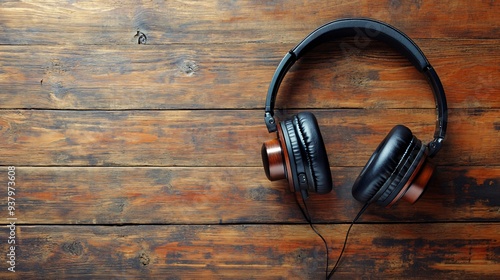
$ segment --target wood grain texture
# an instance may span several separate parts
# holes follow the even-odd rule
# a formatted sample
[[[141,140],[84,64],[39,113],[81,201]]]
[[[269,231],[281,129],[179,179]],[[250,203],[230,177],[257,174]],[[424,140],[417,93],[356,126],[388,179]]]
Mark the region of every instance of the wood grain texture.
[[[427,191],[415,205],[400,202],[391,209],[370,206],[353,229],[336,279],[500,279],[500,193],[500,4],[496,1],[339,0],[211,1],[170,0],[166,1],[127,0],[123,1],[11,1],[0,1],[0,185],[7,186],[7,166],[16,165],[16,230],[10,232],[5,191],[0,218],[0,278],[99,279],[324,279],[326,251],[321,240],[307,225],[284,181],[270,182],[265,178],[259,152],[262,142],[275,136],[266,132],[263,120],[263,104],[272,73],[284,54],[319,25],[340,18],[358,16],[375,18],[390,23],[410,36],[421,48],[443,81],[449,107],[448,135],[444,147],[433,162],[438,166]],[[330,267],[339,254],[349,223],[362,206],[351,196],[351,186],[372,152],[395,124],[406,124],[424,143],[432,139],[435,117],[433,97],[424,77],[400,54],[380,42],[343,38],[320,46],[296,63],[283,82],[277,101],[277,116],[282,119],[307,108],[317,116],[326,145],[334,182],[333,192],[323,196],[311,194],[307,202],[311,216],[328,243]],[[7,271],[8,239],[15,232],[16,241],[16,274]]]
[[[248,109],[262,108],[270,79],[280,59],[293,44],[253,44],[200,45],[191,44],[172,45],[104,46],[0,46],[0,86],[2,90],[0,97],[0,108],[21,109],[84,109],[113,110],[136,109],[211,109],[235,108]],[[400,54],[381,43],[372,42],[363,48],[354,49],[355,41],[347,39],[322,46],[297,62],[283,83],[277,102],[278,107],[299,108],[433,108],[434,104],[431,93],[424,77]],[[449,108],[500,108],[500,99],[495,97],[500,89],[500,56],[498,40],[418,40],[419,44],[440,76],[446,91]],[[343,51],[340,47],[346,44],[352,46],[353,50]]]
[[[53,1],[35,2],[3,1],[0,7],[0,14],[4,15],[0,21],[3,35],[0,44],[22,44],[65,45],[69,44],[102,45],[137,44],[139,39],[135,36],[138,30],[146,34],[148,44],[174,44],[195,42],[202,44],[215,44],[231,42],[243,43],[252,42],[298,42],[314,28],[334,19],[349,17],[372,17],[393,24],[403,30],[412,38],[498,38],[500,33],[499,26],[499,2],[486,0],[472,2],[465,0],[451,0],[435,2],[394,0],[372,1],[367,0],[349,1],[274,1],[268,2],[250,1],[137,1],[133,0],[119,1],[106,1],[62,2]],[[306,22],[309,28],[303,27]],[[409,13],[413,17],[408,20]]]
[[[17,255],[20,264],[15,275],[20,279],[37,277],[41,275],[50,278],[72,278],[90,274],[94,278],[199,279],[200,275],[210,279],[322,279],[325,272],[325,249],[320,239],[305,225],[179,225],[106,227],[66,226],[21,226],[17,228],[19,245]],[[340,268],[336,276],[342,278],[401,278],[418,279],[432,275],[436,277],[459,279],[494,279],[499,272],[499,254],[498,225],[486,224],[438,224],[370,225],[355,225]],[[330,246],[330,258],[336,260],[348,225],[316,226],[324,235]],[[1,270],[0,277],[13,276],[8,272]],[[473,234],[468,230],[472,225],[478,231]]]
[[[260,149],[263,142],[277,136],[266,132],[262,111],[221,111],[217,110],[203,111],[43,111],[3,110],[0,114],[2,124],[1,161],[9,165],[112,166],[261,166]],[[375,109],[371,110],[313,110],[320,124],[331,166],[363,166],[376,148],[393,126],[402,123],[411,128],[416,136],[426,142],[433,139],[435,113],[429,109],[398,109],[390,110]],[[467,109],[449,110],[448,137],[440,157],[436,158],[436,163],[447,165],[497,165],[500,157],[500,131],[498,127],[499,110]],[[278,114],[290,116],[295,111],[285,110]]]
[[[261,167],[249,168],[234,167],[212,168],[166,168],[150,167],[146,168],[122,167],[101,168],[95,167],[84,168],[78,167],[55,168],[51,167],[18,167],[18,212],[20,224],[196,224],[257,223],[303,223],[304,219],[296,204],[294,194],[290,193],[286,182],[268,182]],[[496,167],[439,167],[424,196],[414,206],[402,201],[390,209],[371,206],[360,221],[381,222],[413,222],[490,221],[500,219],[498,208],[500,202],[497,194],[500,181],[500,168]],[[352,220],[361,206],[351,195],[351,186],[362,168],[348,167],[332,168],[334,190],[326,195],[312,195],[306,202],[315,222],[326,223],[346,223]]]

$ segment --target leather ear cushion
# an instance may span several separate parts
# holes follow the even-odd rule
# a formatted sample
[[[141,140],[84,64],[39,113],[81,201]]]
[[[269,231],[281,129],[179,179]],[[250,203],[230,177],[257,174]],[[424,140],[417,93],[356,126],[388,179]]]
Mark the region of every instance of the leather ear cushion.
[[[307,161],[307,165],[314,183],[314,191],[320,194],[329,193],[332,189],[332,178],[328,159],[324,143],[316,118],[312,113],[306,112],[302,112],[295,116],[294,117],[293,122],[296,130],[299,134],[299,138],[304,150],[305,158],[304,160]]]
[[[294,187],[295,191],[299,191],[299,183],[297,177],[297,173],[303,172],[304,167],[298,138],[294,130],[294,126],[293,125],[292,120],[286,120],[282,122],[281,121],[281,125],[285,139],[286,148],[289,154],[290,165],[292,177],[287,179],[292,182]]]
[[[390,185],[388,181],[397,169],[405,160],[405,155],[410,154],[414,145],[412,132],[407,127],[400,125],[396,125],[389,133],[378,147],[367,163],[354,183],[352,190],[352,194],[355,199],[361,202],[373,202],[381,196]]]
[[[413,149],[405,158],[404,162],[394,175],[394,177],[391,181],[389,186],[381,195],[377,200],[378,205],[386,206],[390,204],[399,193],[406,184],[413,173],[418,171],[415,170],[422,157],[425,153],[426,148],[421,141],[414,137],[413,142],[415,144]]]

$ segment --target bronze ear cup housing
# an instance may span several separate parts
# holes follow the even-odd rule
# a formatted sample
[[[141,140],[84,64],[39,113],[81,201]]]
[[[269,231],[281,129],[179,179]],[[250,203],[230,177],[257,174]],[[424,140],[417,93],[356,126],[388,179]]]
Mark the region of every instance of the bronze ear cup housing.
[[[271,140],[264,142],[261,149],[261,153],[264,167],[265,173],[267,177],[270,181],[274,181],[282,179],[286,179],[283,152],[279,139],[276,138]]]
[[[433,174],[435,169],[434,165],[427,160],[427,156],[423,156],[418,166],[410,178],[397,194],[395,198],[386,206],[390,207],[398,201],[402,199],[412,204],[416,202],[422,195],[426,189],[429,181]]]
[[[295,191],[295,187],[292,180],[288,178],[292,178],[290,159],[286,148],[286,144],[283,143],[284,139],[283,132],[280,124],[278,122],[277,127],[277,138],[264,142],[261,149],[261,154],[265,172],[267,177],[270,181],[274,181],[283,179],[287,179],[289,184],[290,189],[293,193]]]

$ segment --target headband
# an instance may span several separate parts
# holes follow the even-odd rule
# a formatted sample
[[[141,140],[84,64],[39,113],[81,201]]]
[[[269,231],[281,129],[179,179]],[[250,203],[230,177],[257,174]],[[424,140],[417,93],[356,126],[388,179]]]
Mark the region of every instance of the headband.
[[[433,157],[441,147],[446,134],[447,122],[447,104],[444,90],[440,80],[436,72],[430,64],[421,50],[408,36],[395,28],[385,23],[370,19],[340,19],[326,24],[318,28],[311,33],[296,46],[286,54],[279,64],[272,78],[267,94],[265,108],[265,120],[268,131],[273,132],[277,130],[277,126],[274,117],[274,109],[276,97],[281,83],[289,69],[293,66],[294,63],[310,50],[318,45],[336,38],[362,36],[375,39],[386,43],[399,51],[426,77],[432,89],[436,105],[437,117],[434,139],[428,144],[429,150],[429,157]]]

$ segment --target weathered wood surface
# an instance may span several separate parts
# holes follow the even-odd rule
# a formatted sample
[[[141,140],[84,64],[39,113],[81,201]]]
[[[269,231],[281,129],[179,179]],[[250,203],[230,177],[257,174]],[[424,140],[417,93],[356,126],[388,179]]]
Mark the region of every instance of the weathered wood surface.
[[[500,31],[498,24],[498,2],[491,0],[470,1],[462,0],[458,1],[450,0],[436,2],[395,0],[324,1],[320,0],[308,1],[195,1],[191,0],[173,1],[146,1],[142,0],[108,1],[61,2],[52,0],[41,3],[19,3],[19,1],[3,1],[0,7],[2,33],[1,44],[29,44],[62,45],[80,44],[93,45],[113,45],[138,43],[137,30],[146,34],[148,44],[180,44],[192,42],[207,44],[262,42],[297,42],[305,36],[305,32],[334,19],[349,17],[370,17],[389,22],[403,30],[412,38],[489,38],[498,39]]]
[[[135,279],[140,278],[159,279],[288,279],[323,279],[325,274],[325,249],[321,241],[307,225],[196,225],[148,226],[135,226],[110,227],[96,226],[25,226],[18,231],[20,240],[18,256],[20,260],[17,277],[37,278],[43,275],[47,278],[96,278]],[[351,240],[336,278],[398,278],[419,279],[423,278],[464,279],[494,279],[499,272],[498,258],[500,243],[498,236],[498,226],[484,223],[438,223],[434,224],[360,224],[353,227]],[[329,245],[330,258],[335,261],[342,244],[347,225],[316,226],[324,235]],[[13,275],[3,269],[0,273],[1,278]]]
[[[270,78],[283,55],[313,29],[326,22],[343,17],[366,16],[392,23],[416,41],[437,71],[447,92],[450,119],[445,147],[434,161],[438,168],[425,195],[414,205],[399,203],[390,210],[371,205],[353,229],[345,255],[336,278],[500,279],[500,48],[500,4],[496,1],[409,1],[403,0],[351,1],[1,1],[0,8],[0,185],[7,186],[7,166],[16,165],[16,274],[7,271],[6,257],[10,230],[5,225],[0,232],[1,254],[0,278],[90,278],[245,279],[323,279],[326,250],[321,241],[306,224],[285,182],[268,182],[261,167],[260,144],[272,136],[265,129],[262,110]],[[328,195],[311,195],[308,206],[316,226],[328,241],[330,265],[337,259],[348,224],[362,206],[350,195],[352,183],[377,145],[393,126],[403,122],[422,140],[430,141],[434,127],[434,105],[428,84],[406,59],[379,41],[346,50],[339,44],[357,45],[353,39],[344,39],[321,46],[298,62],[285,79],[277,100],[278,116],[287,116],[306,108],[318,117],[329,155],[335,189]],[[8,225],[6,206],[0,216],[0,224]]]
[[[260,147],[264,141],[276,136],[267,132],[263,119],[263,110],[237,110],[129,111],[88,111],[2,110],[0,114],[2,139],[0,160],[6,164],[45,166],[49,165],[112,166],[261,166]],[[422,141],[430,141],[434,132],[435,112],[431,109],[399,109],[345,110],[313,110],[322,129],[331,166],[363,166],[381,141],[394,126],[401,123],[407,125]],[[500,154],[500,109],[449,109],[449,136],[441,153],[435,162],[445,165],[498,165]],[[284,110],[285,115],[292,115],[294,111]]]
[[[19,211],[20,223],[27,224],[188,224],[250,223],[302,223],[303,219],[293,197],[285,183],[269,184],[260,167],[167,168],[153,167],[136,168],[132,167],[72,167],[64,168],[42,167],[18,167],[18,178],[20,207]],[[414,205],[399,203],[389,210],[374,206],[369,208],[360,221],[407,222],[486,221],[498,219],[498,207],[500,203],[498,193],[500,167],[482,167],[463,166],[459,167],[440,167],[425,196]],[[334,191],[326,195],[312,195],[309,209],[316,222],[350,222],[361,206],[351,197],[351,187],[361,167],[340,167],[332,168]]]
[[[123,110],[128,109],[200,109],[229,108],[254,109],[263,107],[268,84],[277,64],[282,57],[294,44],[250,43],[245,44],[203,45],[192,44],[158,45],[96,46],[0,46],[0,86],[2,93],[0,100],[0,108],[77,109]],[[363,50],[343,52],[337,42],[318,47],[318,53],[308,54],[303,61],[299,61],[285,80],[281,92],[288,92],[286,103],[284,94],[278,95],[277,106],[291,108],[433,108],[434,104],[428,84],[404,57],[380,43],[372,42]],[[438,72],[445,86],[450,108],[481,108],[500,107],[500,98],[494,98],[500,89],[500,54],[498,50],[499,40],[435,40],[423,39],[417,41]],[[354,45],[353,40],[344,39],[344,43]],[[446,48],[446,56],[440,53]]]

